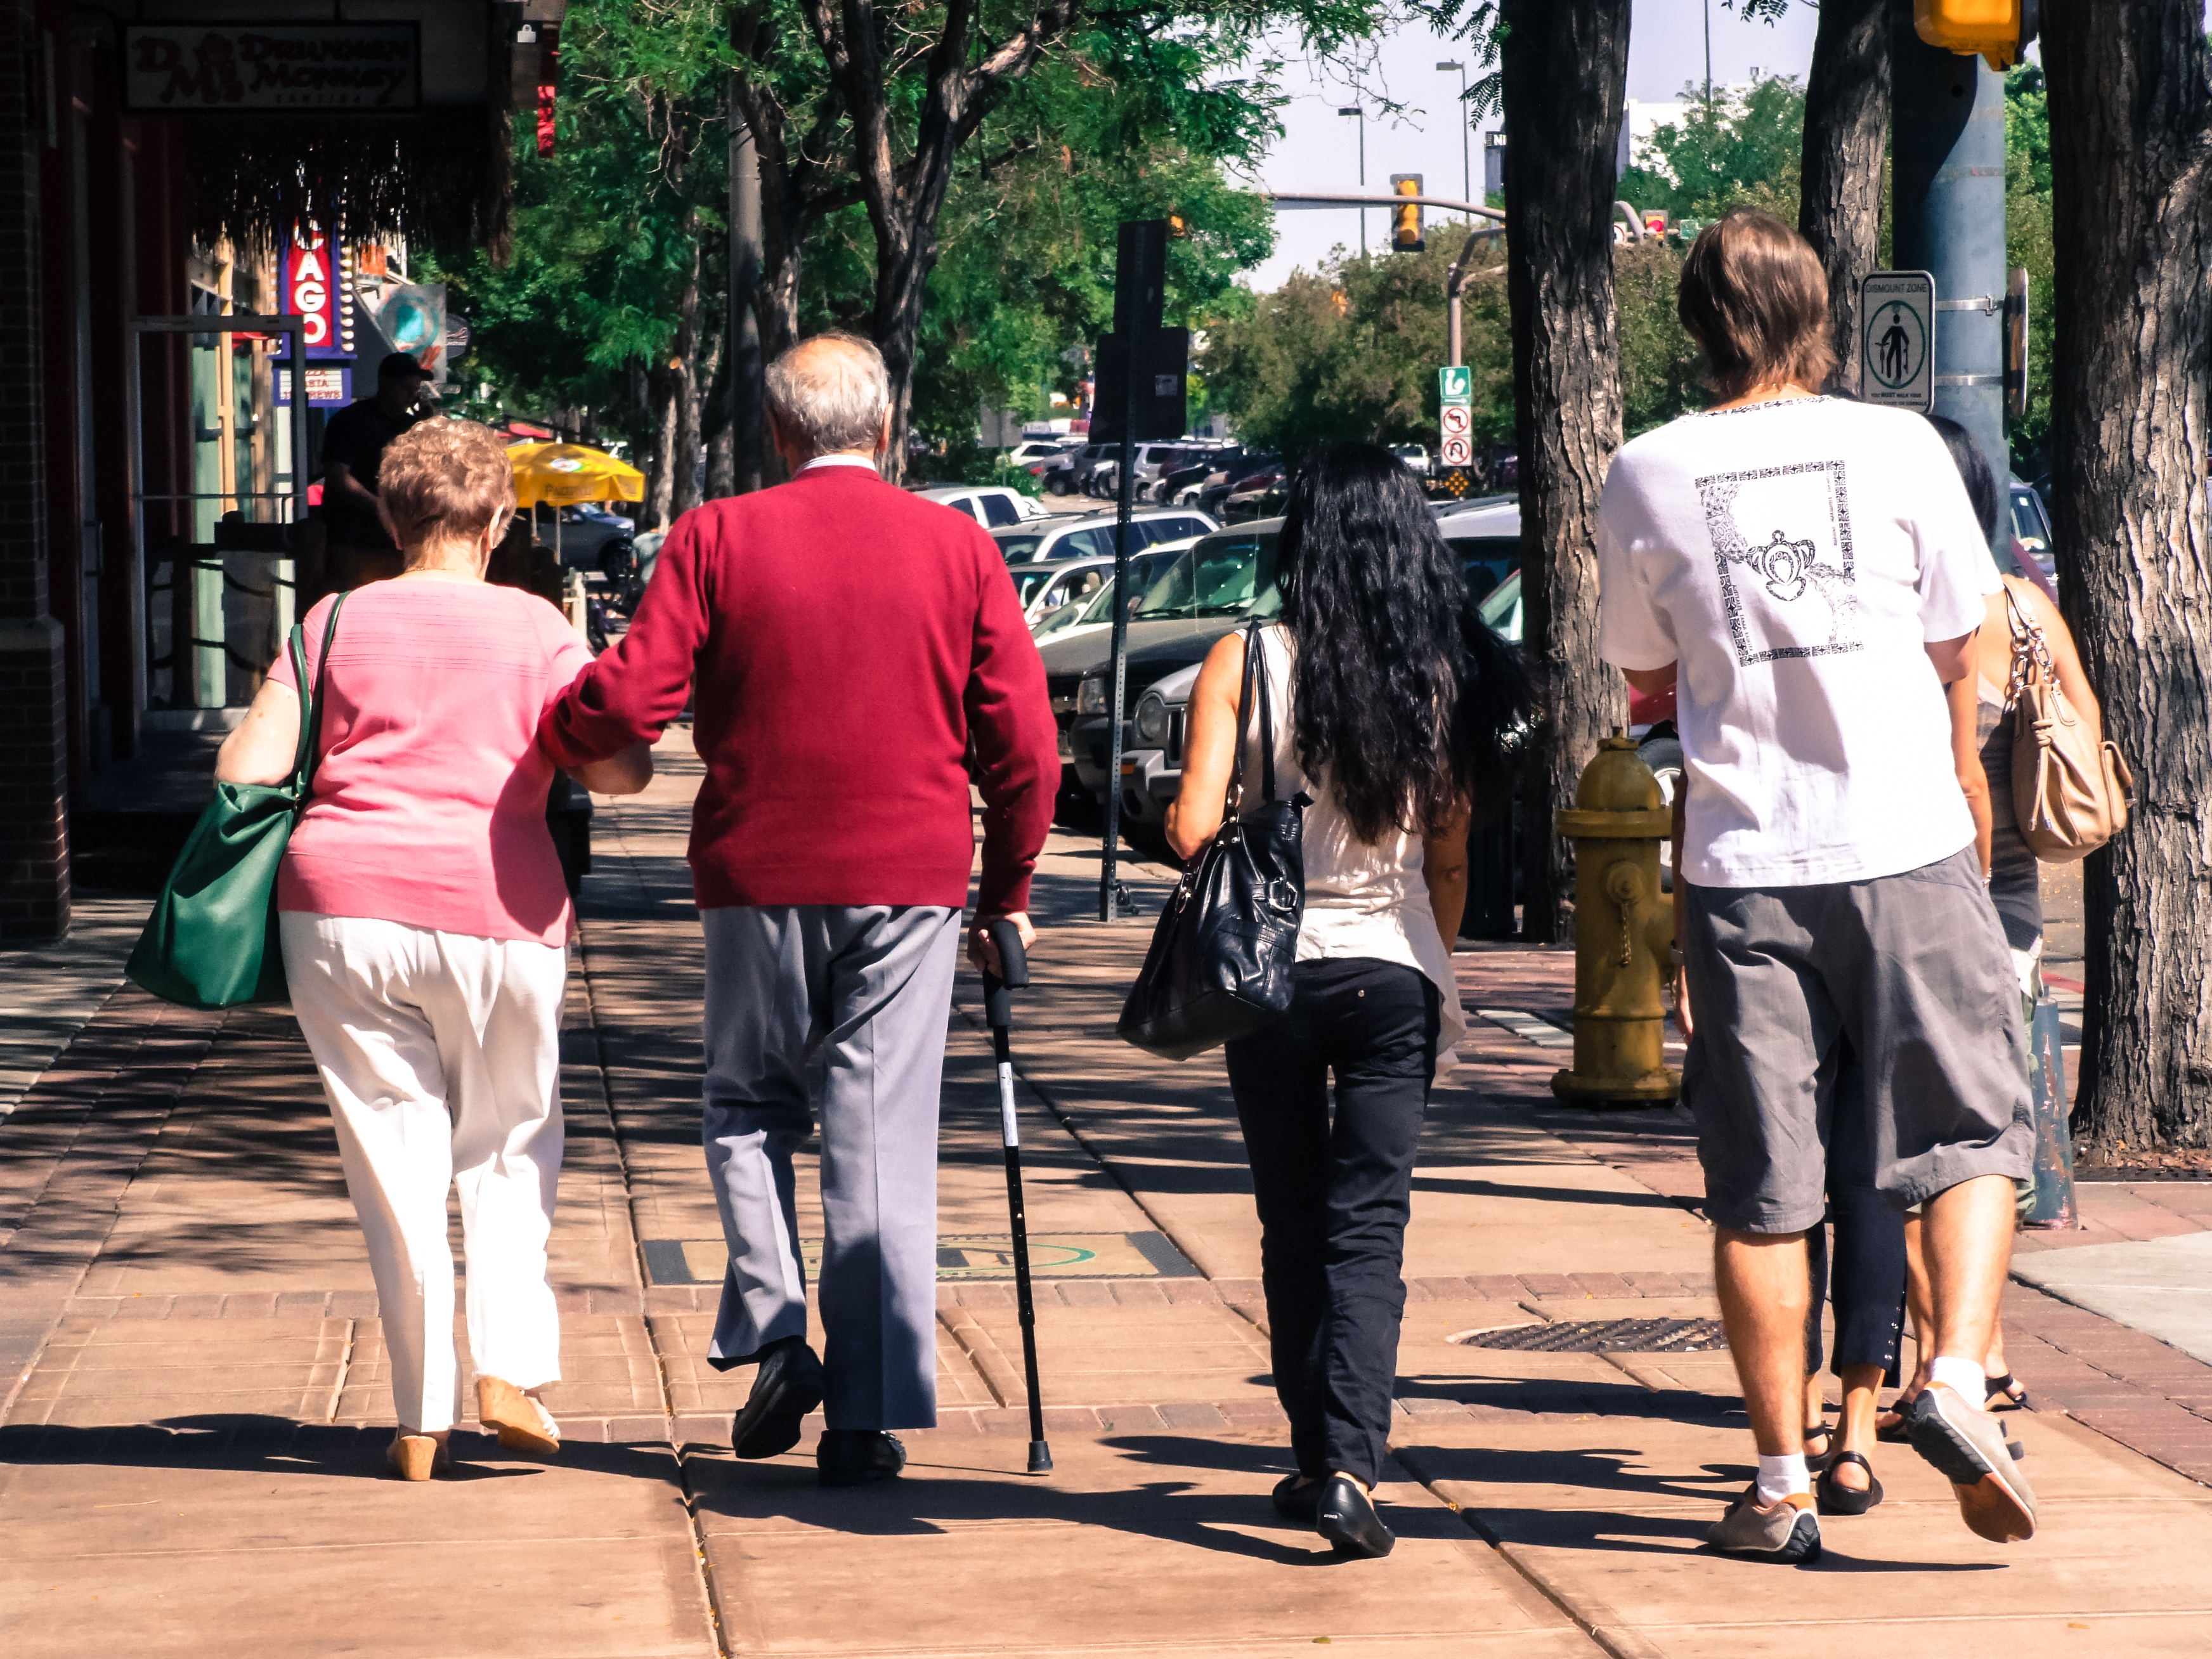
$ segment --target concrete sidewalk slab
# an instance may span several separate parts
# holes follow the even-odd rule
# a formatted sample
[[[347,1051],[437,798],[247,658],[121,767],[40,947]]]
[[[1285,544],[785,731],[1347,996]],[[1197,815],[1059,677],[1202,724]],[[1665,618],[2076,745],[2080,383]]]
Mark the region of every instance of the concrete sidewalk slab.
[[[1021,1441],[933,1434],[913,1437],[908,1473],[898,1481],[854,1490],[823,1491],[805,1459],[745,1464],[711,1456],[691,1461],[708,1552],[734,1651],[779,1654],[994,1655],[1285,1654],[1323,1644],[1356,1653],[1585,1656],[1589,1639],[1399,1468],[1386,1469],[1382,1495],[1401,1542],[1382,1562],[1337,1560],[1318,1537],[1273,1513],[1267,1492],[1288,1466],[1279,1449],[1232,1435],[1056,1437],[1054,1474],[1045,1480],[1023,1475]],[[824,1605],[841,1609],[835,1632],[818,1619]]]
[[[89,1650],[250,1659],[344,1651],[416,1656],[504,1653],[586,1659],[709,1653],[714,1650],[675,1460],[665,1449],[573,1446],[545,1464],[514,1461],[477,1436],[456,1437],[467,1458],[456,1477],[414,1486],[380,1479],[383,1435],[313,1440],[289,1424],[230,1420],[211,1433],[0,1430],[0,1604],[8,1607],[9,1659],[74,1659]]]
[[[1751,1477],[1748,1441],[1741,1430],[1683,1420],[1589,1420],[1570,1437],[1550,1427],[1497,1425],[1398,1446],[1395,1453],[1617,1652],[1691,1656],[1792,1643],[1875,1619],[1886,1651],[2002,1655],[2031,1628],[2045,1645],[2072,1620],[2106,1632],[2100,1651],[2158,1651],[2209,1604],[2200,1564],[2212,1540],[2212,1494],[2159,1471],[2065,1419],[2029,1418],[2013,1425],[2027,1440],[2045,1521],[2035,1540],[2010,1547],[1984,1543],[1965,1530],[1947,1484],[1906,1448],[1878,1448],[1886,1500],[1864,1517],[1822,1519],[1823,1558],[1796,1571],[1718,1556],[1701,1546],[1705,1528]],[[2112,1619],[2153,1647],[2115,1646]]]
[[[2012,1277],[2074,1304],[2142,1332],[2199,1360],[2212,1362],[2212,1231],[2182,1236],[2036,1253],[2014,1261]]]

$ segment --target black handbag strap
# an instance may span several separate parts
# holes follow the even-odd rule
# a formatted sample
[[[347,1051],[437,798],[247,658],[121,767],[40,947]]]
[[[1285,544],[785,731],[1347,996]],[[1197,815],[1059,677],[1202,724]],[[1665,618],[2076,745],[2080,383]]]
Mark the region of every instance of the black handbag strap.
[[[1232,821],[1238,816],[1242,800],[1245,739],[1257,689],[1263,805],[1274,801],[1276,786],[1269,679],[1262,658],[1261,624],[1255,620],[1246,629],[1244,670],[1238,707],[1236,757],[1224,800],[1224,823]]]
[[[301,690],[302,711],[293,776],[303,800],[310,793],[319,757],[319,733],[325,699],[324,688],[340,613],[350,591],[338,594],[326,623],[322,647],[311,684],[306,659],[304,623],[296,623],[290,632],[289,645],[295,679]]]

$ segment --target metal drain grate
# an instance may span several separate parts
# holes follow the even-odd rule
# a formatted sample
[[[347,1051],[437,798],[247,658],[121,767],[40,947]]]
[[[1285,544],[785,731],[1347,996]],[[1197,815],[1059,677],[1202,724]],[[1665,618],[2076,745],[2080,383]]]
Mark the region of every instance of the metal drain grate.
[[[1501,1350],[1586,1352],[1666,1352],[1682,1353],[1723,1351],[1728,1346],[1721,1322],[1709,1319],[1629,1319],[1605,1321],[1539,1323],[1473,1332],[1451,1339],[1467,1346]]]

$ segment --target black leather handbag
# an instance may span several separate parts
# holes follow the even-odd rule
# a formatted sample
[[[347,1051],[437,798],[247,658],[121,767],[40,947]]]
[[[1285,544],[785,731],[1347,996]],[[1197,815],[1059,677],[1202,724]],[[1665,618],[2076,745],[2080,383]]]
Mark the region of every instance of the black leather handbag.
[[[1160,916],[1145,963],[1126,1001],[1117,1028],[1122,1038],[1150,1052],[1180,1061],[1226,1042],[1261,1030],[1285,1015],[1291,1001],[1293,966],[1304,905],[1302,814],[1311,800],[1303,793],[1289,802],[1275,799],[1274,748],[1268,678],[1262,669],[1259,623],[1247,629],[1245,668],[1237,720],[1238,757],[1226,795],[1223,823],[1212,841],[1191,860]],[[1256,684],[1262,775],[1261,804],[1241,813],[1243,741]]]

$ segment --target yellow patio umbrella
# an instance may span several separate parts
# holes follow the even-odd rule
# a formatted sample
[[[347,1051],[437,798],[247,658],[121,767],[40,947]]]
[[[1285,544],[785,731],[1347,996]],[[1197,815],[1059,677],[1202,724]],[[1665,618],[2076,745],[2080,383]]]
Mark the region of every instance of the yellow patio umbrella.
[[[559,507],[599,501],[641,501],[645,480],[641,472],[605,452],[585,446],[557,442],[527,442],[509,447],[519,507],[528,509],[542,502]],[[556,557],[560,550],[560,521],[557,510],[555,518]]]

